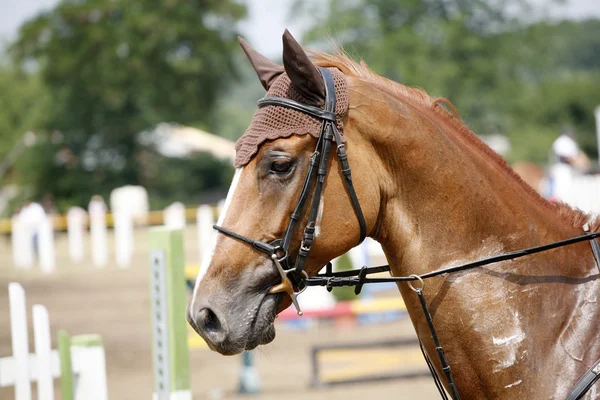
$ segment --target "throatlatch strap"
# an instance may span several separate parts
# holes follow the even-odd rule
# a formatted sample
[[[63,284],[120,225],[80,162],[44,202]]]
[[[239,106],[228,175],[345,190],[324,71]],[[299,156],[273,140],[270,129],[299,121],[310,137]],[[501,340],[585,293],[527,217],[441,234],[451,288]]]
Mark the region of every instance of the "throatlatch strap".
[[[355,190],[353,185],[350,166],[349,165],[348,159],[344,144],[343,144],[339,133],[336,126],[333,126],[333,133],[338,144],[336,152],[340,163],[341,171],[345,179],[345,185],[354,210],[359,222],[360,232],[360,236],[357,245],[361,244],[366,237],[366,222]]]

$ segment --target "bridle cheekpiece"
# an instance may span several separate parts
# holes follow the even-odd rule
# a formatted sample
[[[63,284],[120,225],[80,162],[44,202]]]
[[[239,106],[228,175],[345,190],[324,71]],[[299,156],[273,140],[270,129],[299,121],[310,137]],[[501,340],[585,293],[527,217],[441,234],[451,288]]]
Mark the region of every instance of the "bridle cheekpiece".
[[[316,118],[322,122],[321,129],[315,149],[310,158],[308,170],[299,196],[284,234],[282,238],[269,243],[251,239],[220,226],[214,225],[213,228],[229,237],[242,241],[267,254],[274,263],[281,278],[281,283],[270,288],[269,294],[284,292],[289,295],[299,315],[303,315],[296,297],[306,289],[308,276],[305,270],[305,264],[315,239],[315,233],[322,192],[328,169],[328,162],[331,151],[332,143],[334,139],[337,146],[335,152],[339,160],[346,187],[360,226],[360,236],[358,244],[362,243],[366,236],[366,223],[352,181],[351,172],[345,147],[337,127],[335,110],[336,102],[336,95],[333,75],[331,71],[322,67],[317,67],[321,73],[325,84],[325,103],[322,109],[314,106],[303,104],[287,98],[267,96],[258,101],[258,107],[279,106],[294,110]],[[310,189],[314,184],[314,189],[307,223],[304,229],[302,240],[294,264],[290,265],[289,247],[297,224],[304,214],[305,205],[309,199]]]

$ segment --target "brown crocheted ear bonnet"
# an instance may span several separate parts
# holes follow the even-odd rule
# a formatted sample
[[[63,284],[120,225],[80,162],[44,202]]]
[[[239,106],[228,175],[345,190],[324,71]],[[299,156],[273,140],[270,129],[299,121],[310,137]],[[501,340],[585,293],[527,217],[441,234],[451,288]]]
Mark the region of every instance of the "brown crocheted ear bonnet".
[[[257,109],[249,127],[236,143],[236,157],[234,165],[238,168],[248,164],[257,152],[260,146],[266,141],[289,137],[293,135],[302,135],[309,134],[316,138],[320,135],[321,121],[302,112],[279,106],[270,105]],[[266,96],[272,96],[288,98],[304,104],[314,104],[314,99],[311,103],[292,83],[287,74],[283,73],[283,68],[279,67],[281,72],[271,70],[269,74],[263,74],[261,81],[268,89]],[[337,127],[345,142],[342,120],[348,112],[349,102],[349,95],[347,82],[344,74],[336,68],[331,68],[334,79],[336,94],[336,106],[335,111],[337,119]],[[263,59],[257,58],[256,53],[241,40],[242,46],[247,53],[251,52],[254,56],[248,55],[256,70],[258,63],[269,63]],[[262,68],[273,68],[263,65]]]

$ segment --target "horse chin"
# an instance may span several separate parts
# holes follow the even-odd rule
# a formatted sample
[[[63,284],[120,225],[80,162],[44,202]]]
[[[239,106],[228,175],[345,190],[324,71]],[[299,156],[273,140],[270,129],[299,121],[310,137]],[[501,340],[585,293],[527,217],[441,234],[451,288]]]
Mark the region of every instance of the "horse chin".
[[[275,295],[266,295],[258,309],[258,311],[251,327],[246,344],[245,350],[252,350],[258,346],[270,343],[275,339],[276,334],[274,325],[274,321],[276,317],[282,297],[279,293]]]

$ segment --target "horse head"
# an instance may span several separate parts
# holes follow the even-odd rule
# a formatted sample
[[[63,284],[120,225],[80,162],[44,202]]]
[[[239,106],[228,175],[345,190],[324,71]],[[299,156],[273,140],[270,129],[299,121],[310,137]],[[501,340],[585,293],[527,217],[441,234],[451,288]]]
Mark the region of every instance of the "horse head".
[[[218,225],[219,233],[210,263],[197,281],[188,311],[188,320],[213,349],[224,354],[234,354],[273,341],[275,334],[273,322],[277,313],[290,305],[292,297],[281,288],[283,282],[267,246],[280,246],[290,263],[296,261],[302,249],[311,251],[302,261],[302,274],[314,275],[328,262],[356,245],[377,224],[379,192],[369,177],[377,175],[377,164],[356,150],[369,145],[360,136],[351,134],[352,126],[348,122],[349,97],[347,77],[337,69],[329,69],[335,93],[330,94],[335,103],[330,123],[335,124],[336,134],[330,133],[330,146],[325,151],[318,141],[324,127],[323,119],[295,109],[269,104],[258,109],[247,131],[237,142],[236,171]],[[310,59],[288,31],[283,36],[283,66],[278,65],[258,53],[240,39],[241,44],[267,93],[265,99],[275,98],[292,100],[318,112],[325,109],[326,89],[323,73]],[[352,169],[362,172],[352,176],[352,189],[360,206],[358,210],[349,195],[343,162],[335,154],[346,147]],[[262,243],[263,250],[247,241],[237,240],[226,232]],[[320,184],[319,195],[314,192]],[[294,223],[290,225],[292,212]]]

